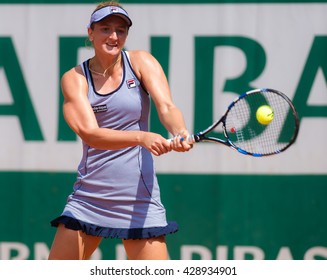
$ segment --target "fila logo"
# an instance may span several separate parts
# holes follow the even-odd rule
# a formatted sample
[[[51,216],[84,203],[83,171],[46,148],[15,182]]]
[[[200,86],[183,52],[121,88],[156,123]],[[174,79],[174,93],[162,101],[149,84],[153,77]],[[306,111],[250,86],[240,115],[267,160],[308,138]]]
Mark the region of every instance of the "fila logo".
[[[127,86],[129,89],[137,87],[136,86],[136,84],[134,79],[130,79],[125,82],[127,82]]]

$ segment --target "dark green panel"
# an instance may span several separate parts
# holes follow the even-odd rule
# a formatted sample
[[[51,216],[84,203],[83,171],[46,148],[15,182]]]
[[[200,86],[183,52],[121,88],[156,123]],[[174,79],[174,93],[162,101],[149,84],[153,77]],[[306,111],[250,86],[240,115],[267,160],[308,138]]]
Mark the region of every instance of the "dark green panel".
[[[327,207],[325,200],[327,193],[327,176],[279,176],[267,175],[263,176],[253,175],[208,175],[204,176],[192,175],[183,176],[179,175],[160,175],[162,186],[172,188],[173,196],[163,192],[163,198],[168,210],[169,217],[179,220],[181,230],[171,242],[174,248],[180,243],[189,244],[200,244],[211,249],[214,256],[216,246],[223,245],[231,247],[238,245],[256,246],[261,248],[265,251],[267,259],[275,259],[280,248],[284,246],[291,247],[295,259],[301,259],[307,249],[318,245],[327,247],[327,241],[324,237],[327,233],[327,222],[325,218]],[[173,258],[179,258],[175,254]]]
[[[43,240],[42,235],[47,241],[54,232],[50,228],[50,220],[60,214],[66,200],[67,195],[72,191],[72,184],[75,178],[75,174],[65,173],[19,172],[0,172],[0,220],[12,230],[0,232],[0,241],[13,241],[17,240],[31,242],[38,240]]]
[[[233,259],[232,249],[236,246],[254,246],[260,248],[264,251],[266,259],[275,259],[281,247],[285,246],[289,247],[295,259],[302,259],[306,251],[310,248],[318,246],[327,247],[327,221],[325,217],[327,206],[325,199],[327,195],[327,175],[297,176],[285,175],[281,176],[267,175],[162,175],[157,176],[161,185],[162,199],[167,209],[168,219],[178,221],[180,228],[179,232],[167,237],[171,259],[181,259],[180,250],[183,245],[200,245],[210,250],[212,257],[216,257],[216,246],[229,246],[228,258]],[[38,242],[45,243],[50,247],[55,231],[50,225],[50,221],[61,213],[67,197],[70,193],[75,179],[75,173],[0,172],[0,218],[4,226],[0,233],[0,242],[19,242],[27,245],[31,250],[30,258],[33,258],[33,245]],[[121,242],[116,240],[104,240],[100,246],[104,259],[115,259],[115,245]]]

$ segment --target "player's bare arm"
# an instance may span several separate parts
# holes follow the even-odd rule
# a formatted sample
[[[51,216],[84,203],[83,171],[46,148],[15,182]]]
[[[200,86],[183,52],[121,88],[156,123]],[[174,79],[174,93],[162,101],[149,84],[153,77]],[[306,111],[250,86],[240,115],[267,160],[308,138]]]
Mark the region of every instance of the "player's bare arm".
[[[99,127],[90,104],[87,97],[88,86],[84,76],[80,67],[79,66],[70,70],[63,75],[61,82],[64,98],[63,110],[66,121],[73,131],[86,143],[94,148],[103,149],[119,149],[131,146],[141,145],[145,147],[155,155],[160,155],[171,150],[170,146],[163,141],[163,137],[155,133],[139,131],[121,131],[104,128]]]
[[[131,51],[130,54],[132,64],[136,73],[151,96],[155,104],[158,114],[160,120],[167,130],[174,135],[180,135],[172,143],[174,150],[181,151],[189,150],[192,146],[185,142],[183,144],[180,140],[182,137],[186,139],[189,134],[186,128],[185,122],[181,111],[177,108],[173,102],[169,86],[165,75],[161,66],[153,56],[147,52],[143,51]]]

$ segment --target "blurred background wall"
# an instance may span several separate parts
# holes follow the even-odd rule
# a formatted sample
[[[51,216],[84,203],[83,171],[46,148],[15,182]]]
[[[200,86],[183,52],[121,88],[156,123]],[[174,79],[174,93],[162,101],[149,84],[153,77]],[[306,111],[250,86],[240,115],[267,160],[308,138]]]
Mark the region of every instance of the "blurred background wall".
[[[327,88],[327,1],[280,1],[134,1],[120,2],[128,11],[133,21],[126,48],[149,50],[160,62],[169,80],[174,100],[183,112],[189,129],[195,132],[206,127],[222,114],[227,105],[239,94],[253,88],[270,87],[283,91],[292,99],[300,115],[300,131],[297,143],[283,154],[267,158],[250,158],[219,145],[198,143],[190,153],[173,153],[155,158],[163,201],[167,209],[168,220],[177,220],[181,227],[178,233],[167,237],[171,259],[327,259],[327,203],[327,150],[326,146]],[[49,225],[51,220],[60,215],[75,179],[75,171],[81,156],[81,143],[67,126],[62,116],[60,78],[63,73],[92,55],[92,50],[85,42],[89,17],[97,3],[92,1],[10,1],[0,0],[0,253],[0,259],[46,259],[56,230]],[[94,259],[126,259],[120,240],[104,240],[93,256]],[[151,110],[151,130],[169,136],[159,123],[156,112]]]

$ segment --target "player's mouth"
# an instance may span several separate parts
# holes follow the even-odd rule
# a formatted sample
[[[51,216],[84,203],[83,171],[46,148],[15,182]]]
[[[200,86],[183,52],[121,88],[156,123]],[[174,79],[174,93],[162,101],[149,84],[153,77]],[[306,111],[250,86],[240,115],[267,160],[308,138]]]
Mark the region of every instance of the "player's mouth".
[[[118,46],[118,44],[117,43],[113,43],[109,44],[111,43],[106,43],[107,46],[111,48],[119,47]]]

